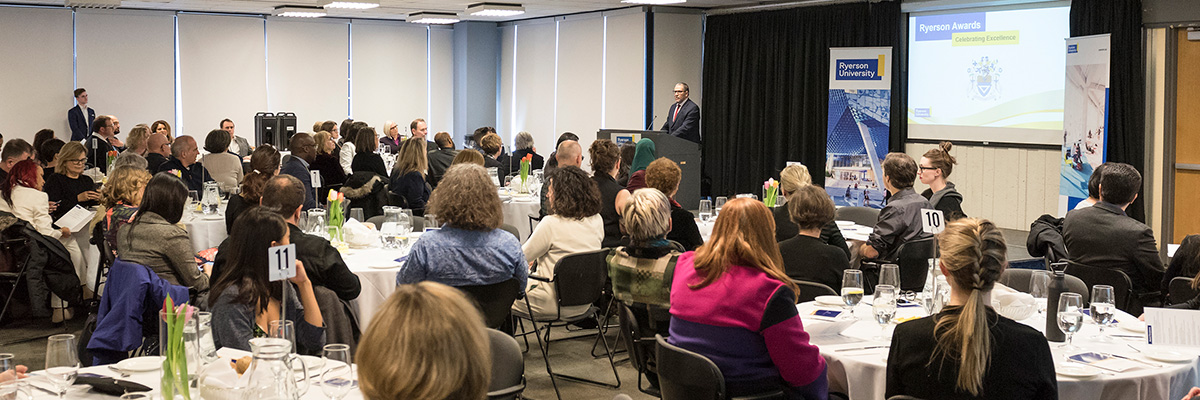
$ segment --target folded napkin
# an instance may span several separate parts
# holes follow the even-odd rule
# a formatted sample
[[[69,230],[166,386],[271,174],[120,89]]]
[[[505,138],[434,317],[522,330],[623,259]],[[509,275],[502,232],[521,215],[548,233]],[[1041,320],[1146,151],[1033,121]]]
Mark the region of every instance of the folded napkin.
[[[345,241],[350,247],[359,248],[370,247],[379,243],[380,237],[379,232],[371,229],[362,223],[352,218],[344,222],[342,229]]]
[[[1022,320],[1031,316],[1036,312],[1038,307],[1034,298],[1029,294],[1020,292],[997,282],[991,292],[991,299],[992,307],[1001,315],[1014,320]]]

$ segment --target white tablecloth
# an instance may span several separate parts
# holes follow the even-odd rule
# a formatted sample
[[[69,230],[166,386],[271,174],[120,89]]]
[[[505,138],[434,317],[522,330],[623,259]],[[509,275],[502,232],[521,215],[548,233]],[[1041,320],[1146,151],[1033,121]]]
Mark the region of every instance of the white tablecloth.
[[[191,215],[185,212],[184,216],[180,221],[188,232],[195,252],[199,252],[210,248],[217,247],[228,235],[225,225],[225,217],[223,213],[206,216],[200,213],[195,213]]]
[[[863,226],[855,224],[847,225],[839,224],[840,231],[847,241],[860,241],[865,242],[870,233],[873,231],[873,227]],[[703,222],[699,218],[695,219],[697,226],[704,241],[707,241],[711,235],[715,221]]]
[[[396,289],[396,276],[403,264],[395,260],[405,255],[407,251],[401,250],[390,250],[378,248],[369,249],[353,249],[341,255],[351,271],[359,277],[362,289],[357,299],[350,302],[358,317],[360,326],[364,329],[369,325],[372,317],[387,299]]]
[[[1102,375],[1089,379],[1080,379],[1058,375],[1059,398],[1064,399],[1180,399],[1192,387],[1200,384],[1197,374],[1200,367],[1200,349],[1172,349],[1193,352],[1199,356],[1186,363],[1164,363],[1145,358],[1127,345],[1146,349],[1145,339],[1113,338],[1113,343],[1102,343],[1090,339],[1098,333],[1098,327],[1089,320],[1082,330],[1074,335],[1074,344],[1082,349],[1069,352],[1075,354],[1084,351],[1098,351],[1116,354],[1160,365],[1157,369],[1148,366],[1110,375]],[[831,337],[814,337],[811,341],[819,347],[828,365],[828,376],[831,391],[847,393],[852,400],[868,400],[883,399],[886,387],[886,359],[889,348],[883,348],[840,352],[836,350],[890,344],[891,333],[896,324],[888,326],[887,342],[873,340],[882,330],[871,318],[870,296],[866,296],[854,312],[862,319],[839,335]],[[805,327],[811,330],[831,322],[806,317],[815,309],[842,309],[809,302],[797,306]],[[1045,315],[1035,315],[1020,322],[1044,332]],[[924,311],[919,307],[901,307],[896,317],[925,316]],[[1064,362],[1069,353],[1058,349],[1059,343],[1050,343],[1056,362]],[[1112,326],[1105,331],[1111,334],[1138,335]],[[1118,310],[1117,320],[1134,318]],[[1004,349],[1004,351],[1019,351],[1019,349]]]
[[[519,239],[523,244],[531,234],[529,215],[531,215],[535,217],[539,215],[540,207],[539,197],[535,195],[531,200],[525,201],[510,200],[502,203],[502,211],[504,219],[504,223],[516,227],[519,233]]]

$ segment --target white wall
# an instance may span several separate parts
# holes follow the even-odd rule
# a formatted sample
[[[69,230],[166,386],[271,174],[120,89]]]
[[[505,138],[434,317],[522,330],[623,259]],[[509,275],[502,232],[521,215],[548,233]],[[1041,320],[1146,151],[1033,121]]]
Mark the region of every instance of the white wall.
[[[64,9],[12,8],[0,8],[0,45],[0,52],[6,59],[0,77],[0,118],[6,125],[0,129],[5,141],[20,137],[30,142],[38,129],[47,128],[54,129],[58,138],[69,139],[71,135],[66,117],[68,109],[76,105],[71,93],[74,89],[72,62],[72,12]],[[100,106],[106,102],[89,94],[89,98],[94,98],[92,106],[98,112],[104,112]]]
[[[399,124],[402,135],[408,135],[408,124],[415,118],[424,118],[429,111],[428,54],[427,49],[429,28],[377,21],[356,21],[352,23],[351,57],[359,62],[352,63],[352,112],[355,117],[381,130],[386,121],[390,120]]]
[[[76,13],[76,22],[78,85],[87,89],[92,107],[99,113],[116,115],[122,123],[122,132],[129,132],[135,124],[163,119],[175,126],[175,32],[174,13],[119,10],[81,10]],[[136,79],[114,79],[111,71],[121,71],[121,77],[136,77]],[[116,47],[113,43],[123,44]]]
[[[658,117],[654,124],[654,129],[660,128],[668,121],[670,106],[674,103],[673,90],[676,83],[685,82],[689,87],[689,98],[703,108],[702,66],[703,30],[703,14],[688,11],[687,13],[655,12],[654,17],[654,31],[653,94],[654,112]]]
[[[254,113],[268,110],[267,72],[265,40],[265,21],[260,17],[181,14],[178,17],[179,53],[180,120],[174,126],[176,135],[186,134],[200,138],[225,118],[233,120],[237,128],[235,133],[254,142]],[[173,118],[158,117],[173,123]]]

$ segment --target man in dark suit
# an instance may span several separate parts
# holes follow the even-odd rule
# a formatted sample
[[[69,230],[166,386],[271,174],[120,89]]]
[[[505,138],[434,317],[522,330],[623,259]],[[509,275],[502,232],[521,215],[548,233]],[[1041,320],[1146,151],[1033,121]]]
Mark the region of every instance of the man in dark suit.
[[[108,173],[108,155],[110,151],[115,151],[119,152],[124,150],[123,143],[115,137],[119,130],[119,122],[114,116],[106,115],[101,115],[92,123],[92,134],[86,137],[84,144],[87,158],[87,168],[98,167],[101,172]]]
[[[165,134],[156,133],[150,135],[147,141],[147,153],[145,157],[147,161],[148,170],[152,172],[157,172],[160,166],[166,162],[171,153],[170,142]]]
[[[281,173],[293,176],[303,183],[305,191],[305,199],[303,203],[303,210],[308,210],[316,206],[316,202],[315,195],[309,171],[309,164],[315,159],[316,153],[316,145],[315,140],[311,135],[302,132],[294,135],[290,140],[289,147],[291,151],[291,155],[281,168]]]
[[[428,153],[428,180],[431,186],[436,187],[441,178],[452,163],[454,158],[458,152],[455,148],[455,145],[449,133],[445,132],[440,132],[435,135],[435,139],[438,149]],[[422,121],[422,127],[425,125]]]
[[[410,131],[411,137],[420,138],[426,140],[427,152],[433,152],[438,150],[442,147],[435,141],[427,141],[428,127],[424,119],[417,118],[410,123]]]
[[[1070,259],[1075,262],[1094,267],[1119,270],[1125,273],[1131,280],[1135,294],[1139,295],[1153,291],[1159,287],[1164,269],[1153,233],[1148,226],[1126,215],[1125,210],[1136,198],[1142,183],[1141,175],[1132,165],[1121,163],[1104,163],[1104,172],[1099,184],[1100,201],[1091,207],[1069,211],[1064,221],[1063,235]]]
[[[189,190],[202,194],[204,182],[213,180],[200,163],[196,161],[199,151],[195,139],[190,136],[178,136],[171,146],[172,157],[158,167],[157,172],[168,172],[179,177],[185,183]]]
[[[226,131],[231,137],[231,144],[229,148],[229,152],[234,154],[241,158],[243,158],[251,154],[253,150],[246,139],[236,135],[234,122],[229,119],[223,119],[220,123],[220,129]]]
[[[699,130],[700,112],[699,106],[689,99],[689,89],[688,84],[680,82],[674,86],[674,102],[669,111],[666,121],[661,129],[674,136],[694,142],[700,143],[701,138]]]
[[[77,88],[74,92],[75,99],[77,100],[77,106],[68,110],[68,120],[71,131],[71,141],[81,141],[88,137],[92,130],[92,125],[96,117],[95,111],[87,106],[88,102],[88,94],[84,88]]]

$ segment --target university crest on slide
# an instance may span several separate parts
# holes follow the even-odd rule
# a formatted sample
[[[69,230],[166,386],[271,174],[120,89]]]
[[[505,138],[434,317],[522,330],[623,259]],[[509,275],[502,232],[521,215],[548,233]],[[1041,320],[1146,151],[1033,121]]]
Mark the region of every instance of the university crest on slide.
[[[972,61],[972,65],[966,70],[969,78],[968,93],[969,98],[976,100],[998,100],[1001,94],[1000,87],[1000,76],[1003,70],[999,65],[999,61],[991,60],[987,56],[983,56],[982,58],[976,61]]]

